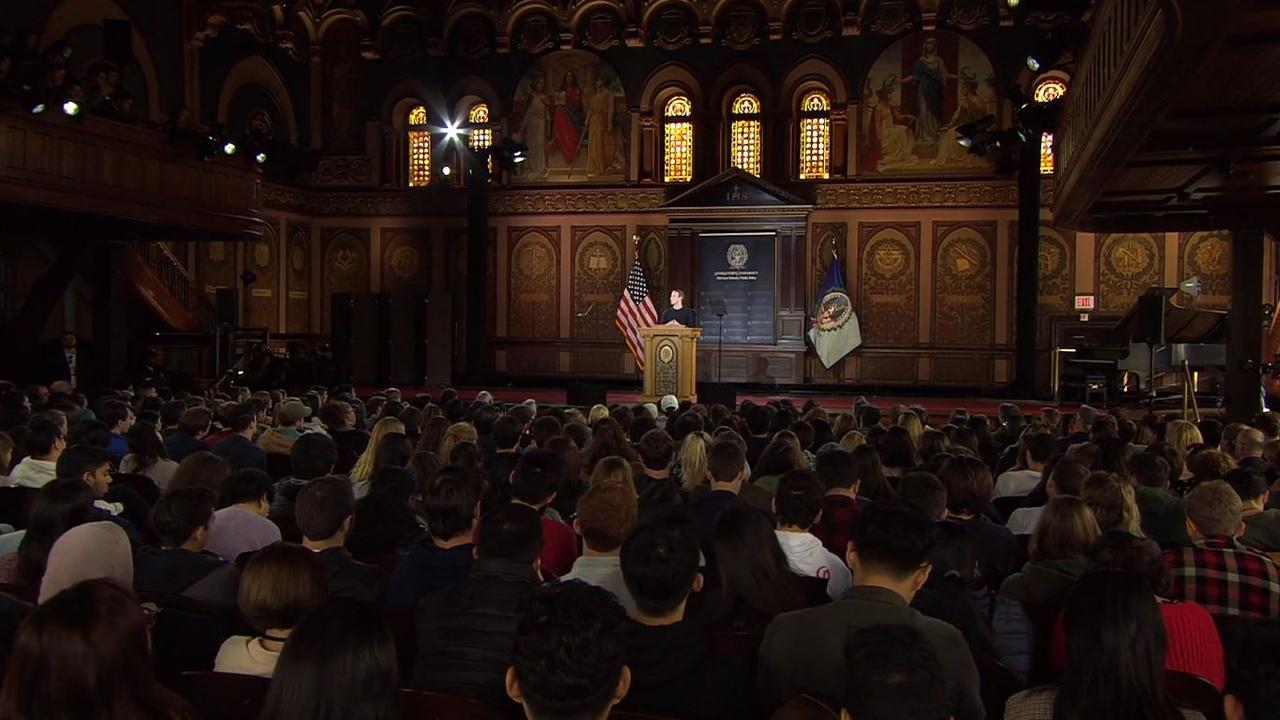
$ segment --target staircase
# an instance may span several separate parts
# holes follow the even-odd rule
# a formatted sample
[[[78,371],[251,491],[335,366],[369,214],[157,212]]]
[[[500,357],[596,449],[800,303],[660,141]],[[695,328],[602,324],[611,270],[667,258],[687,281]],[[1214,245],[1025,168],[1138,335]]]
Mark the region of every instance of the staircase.
[[[204,293],[182,264],[162,242],[135,242],[128,245],[129,251],[125,253],[127,270],[133,286],[143,300],[176,332],[208,332],[214,327],[214,308]]]

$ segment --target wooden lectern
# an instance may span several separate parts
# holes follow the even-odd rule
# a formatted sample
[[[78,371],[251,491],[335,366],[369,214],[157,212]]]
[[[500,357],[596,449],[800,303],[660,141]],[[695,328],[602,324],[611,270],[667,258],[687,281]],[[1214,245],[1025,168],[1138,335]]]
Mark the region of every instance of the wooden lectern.
[[[670,394],[682,401],[697,402],[696,389],[696,367],[697,341],[701,334],[701,329],[674,325],[659,325],[641,328],[639,332],[644,344],[645,367],[643,393],[646,402],[656,402],[663,396]]]

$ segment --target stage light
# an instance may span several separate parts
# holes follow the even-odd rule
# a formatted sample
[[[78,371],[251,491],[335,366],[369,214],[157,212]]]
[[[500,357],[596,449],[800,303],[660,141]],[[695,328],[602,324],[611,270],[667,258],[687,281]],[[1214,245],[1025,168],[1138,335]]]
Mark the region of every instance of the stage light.
[[[456,123],[451,121],[447,124],[446,133],[446,139],[451,141],[457,139],[459,135],[459,125]]]
[[[72,99],[66,99],[61,106],[62,111],[65,115],[74,117],[74,116],[78,115],[81,109],[80,104],[76,101]]]
[[[1011,9],[1017,8],[1020,4],[1020,0],[1006,0],[1007,6]]]
[[[440,170],[441,176],[449,177],[452,173],[452,167],[447,164],[441,166]]]
[[[972,137],[960,135],[957,140],[959,145],[968,148],[973,146],[974,141]]]
[[[47,107],[46,103],[42,101],[36,101],[30,105],[29,110],[34,115],[38,115],[43,113],[46,111]]]
[[[230,156],[234,155],[237,151],[238,147],[235,142],[228,140],[221,145],[223,154]]]
[[[256,162],[261,165],[267,163],[268,156],[266,152],[259,151],[254,157],[255,161]]]

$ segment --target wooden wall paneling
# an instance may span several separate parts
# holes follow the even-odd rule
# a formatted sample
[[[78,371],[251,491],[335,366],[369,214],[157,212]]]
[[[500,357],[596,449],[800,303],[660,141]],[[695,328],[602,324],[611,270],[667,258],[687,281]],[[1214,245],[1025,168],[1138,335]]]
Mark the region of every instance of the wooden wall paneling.
[[[559,338],[560,298],[559,243],[561,229],[557,226],[537,227],[508,227],[508,242],[510,263],[507,274],[509,304],[508,311],[508,336],[515,338]]]
[[[358,228],[324,227],[322,233],[324,251],[321,272],[323,301],[321,305],[324,320],[323,325],[327,333],[330,326],[330,298],[335,293],[370,293],[370,273],[369,250],[370,228]]]
[[[381,292],[399,295],[428,295],[431,288],[432,267],[428,237],[430,232],[425,228],[387,227],[381,229]]]
[[[993,358],[989,356],[971,356],[967,357],[934,355],[930,360],[930,374],[933,382],[963,385],[990,385],[994,380]]]
[[[994,272],[996,228],[994,222],[967,222],[963,223],[934,223],[934,233],[936,252],[933,307],[932,312],[934,318],[933,341],[938,346],[960,346],[989,345],[993,342],[995,317],[994,306]]]
[[[913,354],[895,354],[865,353],[860,358],[858,374],[858,382],[913,382],[917,380],[917,356]]]
[[[651,294],[656,303],[669,295],[669,257],[667,231],[666,225],[640,225],[635,229],[639,240],[639,252],[642,265],[645,271]],[[624,273],[630,271],[628,266]]]
[[[616,302],[625,277],[627,256],[624,240],[626,228],[622,226],[590,226],[572,226],[571,233],[572,238],[571,253],[572,260],[571,283],[571,336],[576,339],[620,341],[620,336],[613,321],[614,313],[610,311]]]
[[[860,243],[857,305],[865,347],[908,346],[917,344],[917,330],[920,227],[918,223],[860,223],[859,228]],[[865,357],[861,373],[867,375],[866,363],[872,359]],[[914,362],[912,368],[910,379],[914,380]]]
[[[778,303],[776,310],[776,340],[779,345],[803,345],[804,334],[807,330],[806,321],[808,307],[807,278],[807,236],[805,224],[780,226],[777,241],[778,262],[776,282]]]
[[[1196,302],[1199,307],[1215,309],[1227,309],[1230,305],[1232,272],[1231,257],[1231,234],[1227,231],[1211,231],[1179,234],[1179,263],[1175,282],[1180,282],[1193,276],[1198,276],[1202,283],[1202,291]]]
[[[1073,311],[1074,288],[1075,252],[1076,241],[1074,231],[1058,229],[1042,225],[1040,229],[1040,242],[1038,262],[1039,291],[1038,306],[1039,317],[1037,347],[1048,350],[1052,343],[1052,331],[1050,317],[1055,314],[1069,313]]]
[[[237,243],[226,241],[211,241],[199,243],[196,259],[197,278],[210,303],[214,302],[216,290],[220,288],[235,288],[238,283],[236,265]]]
[[[277,289],[279,277],[279,253],[280,245],[277,219],[269,218],[264,227],[263,235],[256,241],[244,244],[244,268],[258,277],[256,282],[247,288],[245,322],[250,327],[263,327],[276,334],[280,328]]]
[[[694,231],[689,227],[668,228],[666,247],[668,251],[668,285],[666,289],[668,294],[673,289],[679,288],[684,290],[689,298],[697,298],[699,290],[695,281],[697,271],[696,250],[694,243]],[[666,306],[666,296],[655,298],[655,304],[660,310]]]
[[[1134,303],[1136,298],[1150,287],[1162,284],[1162,272],[1164,261],[1164,243],[1149,233],[1122,233],[1097,235],[1096,288],[1098,313],[1123,313]]]
[[[286,294],[285,327],[288,333],[308,333],[312,330],[311,296],[312,266],[310,229],[308,225],[291,222],[286,225],[286,233],[288,238],[285,258]]]

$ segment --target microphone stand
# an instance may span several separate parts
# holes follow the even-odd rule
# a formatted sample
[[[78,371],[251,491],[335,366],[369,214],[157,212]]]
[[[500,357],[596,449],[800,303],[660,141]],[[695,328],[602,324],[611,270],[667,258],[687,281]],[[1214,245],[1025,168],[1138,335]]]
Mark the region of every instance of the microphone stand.
[[[723,336],[723,324],[724,312],[718,312],[717,315],[719,322],[719,328],[717,350],[717,384],[722,384]]]

